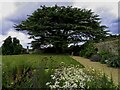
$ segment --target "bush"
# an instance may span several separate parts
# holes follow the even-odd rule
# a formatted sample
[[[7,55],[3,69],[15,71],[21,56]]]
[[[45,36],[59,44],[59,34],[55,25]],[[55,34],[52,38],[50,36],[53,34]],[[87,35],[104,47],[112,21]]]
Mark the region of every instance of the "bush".
[[[99,54],[101,58],[100,62],[104,64],[107,63],[108,59],[112,57],[113,55],[108,52],[104,51],[100,51],[102,52],[99,52]]]
[[[87,42],[81,46],[80,56],[87,57],[85,58],[90,58],[91,56],[96,54],[98,50],[96,49],[98,48],[95,48],[93,43],[91,42]]]
[[[109,65],[107,66],[116,67],[120,67],[120,56],[114,56],[111,58],[110,57],[107,64]]]
[[[53,74],[55,66],[57,63],[51,58],[53,57],[48,58],[46,57],[42,59],[40,63],[38,62],[36,62],[40,65],[34,66],[31,62],[24,60],[21,62],[21,59],[17,65],[15,64],[16,65],[11,64],[10,66],[8,62],[8,65],[3,64],[3,69],[2,80],[3,78],[2,82],[2,86],[3,90],[8,90],[9,88],[13,88],[13,90],[17,90],[17,88],[30,88],[28,89],[35,88],[46,88],[46,82],[50,81],[50,75]],[[51,62],[50,64],[48,63]]]
[[[100,54],[101,58],[100,62],[106,64],[111,67],[120,67],[120,56],[116,55],[112,55],[111,53],[105,51],[101,51],[100,53],[99,51],[99,56]]]

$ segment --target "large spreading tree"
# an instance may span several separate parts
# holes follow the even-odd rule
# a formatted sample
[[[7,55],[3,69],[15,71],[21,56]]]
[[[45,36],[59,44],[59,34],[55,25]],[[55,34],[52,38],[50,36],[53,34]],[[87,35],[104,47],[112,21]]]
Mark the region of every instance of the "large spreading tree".
[[[55,48],[57,52],[64,52],[64,49],[68,47],[68,45],[72,43],[76,44],[84,41],[91,40],[95,40],[97,41],[104,38],[106,36],[107,32],[105,29],[106,29],[106,26],[102,25],[100,20],[99,15],[95,14],[91,10],[76,8],[74,8],[70,6],[64,7],[66,6],[60,6],[54,5],[56,6],[50,7],[42,6],[38,9],[31,14],[33,15],[28,15],[28,18],[17,25],[15,25],[16,30],[21,31],[26,30],[30,36],[30,38],[32,38],[35,40],[31,42],[34,49],[38,49],[42,46],[47,46],[51,45]]]

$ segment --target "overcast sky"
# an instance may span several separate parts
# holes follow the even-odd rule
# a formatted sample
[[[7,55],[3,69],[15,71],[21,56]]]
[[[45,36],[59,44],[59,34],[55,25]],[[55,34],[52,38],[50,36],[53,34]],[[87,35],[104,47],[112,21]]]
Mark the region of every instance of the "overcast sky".
[[[42,5],[50,6],[54,6],[56,4],[60,6],[71,6],[81,8],[92,9],[92,11],[96,12],[94,13],[100,15],[99,17],[101,18],[102,22],[102,24],[107,26],[111,33],[116,34],[118,33],[118,2],[81,2],[76,1],[72,2],[0,2],[0,47],[3,42],[4,39],[9,36],[16,37],[20,40],[21,44],[25,47],[29,44],[26,44],[31,42],[31,40],[27,38],[30,36],[24,33],[25,32],[16,31],[13,27],[14,24],[19,24],[21,21],[26,19],[27,17],[27,15],[29,15]]]

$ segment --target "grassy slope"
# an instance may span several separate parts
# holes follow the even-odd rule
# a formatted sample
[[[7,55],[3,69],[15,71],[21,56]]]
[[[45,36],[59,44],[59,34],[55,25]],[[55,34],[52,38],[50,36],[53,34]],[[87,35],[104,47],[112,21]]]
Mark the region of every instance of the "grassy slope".
[[[68,65],[72,64],[76,65],[80,65],[80,63],[74,60],[70,57],[66,55],[6,55],[8,56],[3,56],[2,59],[3,67],[5,66],[3,65],[14,66],[19,65],[25,63],[27,64],[31,64],[33,67],[37,65],[40,65],[41,61],[43,62],[44,61],[45,62],[47,60],[49,66],[51,63],[55,63],[55,65],[60,64],[60,62],[63,62]]]
[[[13,87],[22,87],[26,88],[30,87],[34,88],[32,87],[39,88],[46,88],[46,82],[48,82],[52,79],[50,79],[50,75],[53,74],[53,70],[59,67],[60,63],[63,62],[67,65],[73,64],[74,65],[79,65],[80,67],[84,67],[81,64],[70,57],[65,55],[6,55],[8,56],[3,56],[2,59],[2,63],[3,67],[2,68],[3,75],[2,82],[4,84],[2,84],[4,88]],[[30,79],[29,77],[30,75]],[[28,73],[25,73],[26,72]]]

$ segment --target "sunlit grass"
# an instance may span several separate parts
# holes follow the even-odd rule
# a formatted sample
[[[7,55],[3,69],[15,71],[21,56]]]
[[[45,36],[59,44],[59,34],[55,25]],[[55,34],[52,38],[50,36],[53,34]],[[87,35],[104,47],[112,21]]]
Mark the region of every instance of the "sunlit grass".
[[[80,65],[81,64],[70,57],[66,55],[33,55],[35,54],[31,55],[27,54],[29,55],[11,55],[3,56],[2,59],[3,67],[5,66],[3,65],[10,66],[16,66],[26,62],[26,64],[30,64],[34,67],[36,67],[36,65],[38,65],[42,62],[45,60],[43,59],[47,60],[48,64],[48,65],[52,63],[52,61],[56,63],[55,65],[56,67],[59,63],[63,62],[68,65],[72,64],[76,65]]]

